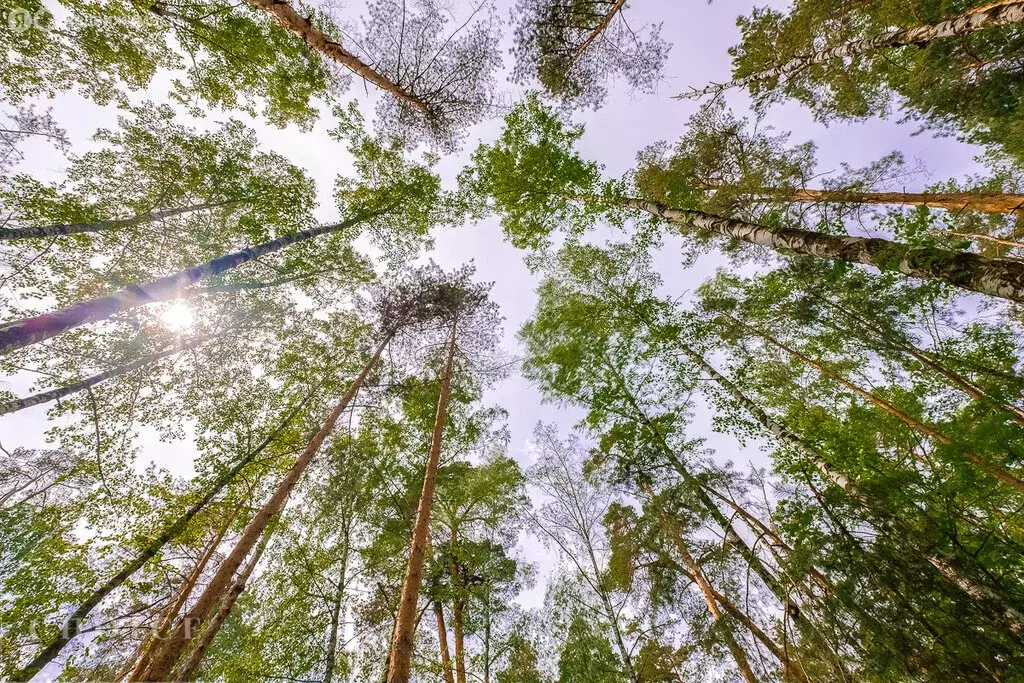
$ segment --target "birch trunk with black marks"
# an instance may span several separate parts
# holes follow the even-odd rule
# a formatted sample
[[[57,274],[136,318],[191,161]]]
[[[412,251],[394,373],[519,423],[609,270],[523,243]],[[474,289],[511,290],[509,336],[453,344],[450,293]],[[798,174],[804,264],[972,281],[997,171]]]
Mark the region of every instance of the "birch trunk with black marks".
[[[640,210],[687,228],[705,231],[778,251],[787,251],[829,260],[863,264],[883,270],[892,270],[923,279],[938,280],[960,288],[1013,301],[1024,302],[1024,263],[933,247],[909,245],[880,238],[868,238],[825,234],[801,229],[764,226],[696,211],[675,209],[661,203],[637,199],[624,199],[623,206]]]
[[[24,667],[12,675],[11,681],[15,683],[26,683],[50,662],[54,660],[67,644],[79,634],[84,620],[105,597],[119,587],[169,543],[186,529],[190,521],[198,514],[226,487],[233,482],[240,472],[268,447],[292,421],[313,396],[311,391],[295,408],[290,411],[280,425],[258,445],[229,470],[218,476],[210,490],[198,501],[187,509],[141,552],[124,566],[122,570],[99,586],[73,611],[57,635]]]
[[[343,397],[308,443],[290,470],[280,482],[271,496],[249,523],[230,554],[224,560],[200,597],[184,616],[167,640],[159,656],[155,657],[153,665],[144,677],[150,681],[165,680],[183,654],[192,628],[200,627],[210,617],[214,608],[223,598],[230,586],[232,577],[255,546],[273,519],[281,512],[288,500],[292,491],[319,451],[323,443],[332,432],[341,416],[348,408],[395,333],[394,329],[388,331]]]
[[[390,649],[387,678],[387,683],[409,683],[417,616],[417,609],[428,542],[429,528],[448,407],[450,399],[456,349],[456,321],[453,321],[449,338],[446,362],[443,370],[434,426],[432,432],[423,484],[412,535],[410,553],[397,612],[394,633]]]
[[[717,94],[729,89],[746,86],[756,82],[791,76],[813,65],[871,53],[882,49],[915,45],[926,45],[934,41],[968,34],[996,27],[1013,25],[1024,21],[1024,2],[992,3],[982,8],[977,8],[934,24],[926,24],[904,29],[898,29],[867,38],[852,41],[842,45],[798,56],[779,66],[732,80],[723,84],[715,84],[677,96],[678,100]]]
[[[4,354],[45,340],[81,325],[105,319],[117,313],[150,303],[181,297],[187,288],[202,280],[222,273],[265,255],[276,252],[286,247],[324,235],[343,231],[366,220],[371,216],[363,216],[339,223],[322,226],[294,233],[236,252],[213,259],[202,264],[150,282],[128,287],[118,292],[79,303],[54,312],[17,320],[0,327],[0,354]]]

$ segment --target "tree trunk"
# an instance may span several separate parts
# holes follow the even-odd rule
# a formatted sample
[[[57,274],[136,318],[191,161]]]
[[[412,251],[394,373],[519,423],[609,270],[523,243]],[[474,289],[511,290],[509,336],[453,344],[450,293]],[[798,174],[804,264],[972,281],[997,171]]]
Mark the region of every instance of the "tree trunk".
[[[387,333],[350,387],[320,428],[310,440],[296,462],[279,484],[272,495],[249,523],[232,551],[224,560],[200,597],[174,630],[166,642],[159,656],[155,656],[153,665],[144,678],[152,681],[165,680],[184,651],[191,629],[202,625],[229,588],[233,576],[259,540],[270,523],[283,509],[292,491],[318,452],[325,439],[332,433],[337,422],[352,401],[396,331],[392,328]]]
[[[46,238],[74,234],[103,232],[114,229],[158,221],[188,213],[210,209],[240,202],[238,199],[218,202],[197,204],[171,209],[160,210],[126,219],[108,220],[89,223],[58,224],[23,228],[0,228],[0,241],[9,241],[36,238]]]
[[[464,623],[465,603],[458,599],[453,606],[453,631],[455,642],[455,653],[456,679],[457,683],[466,683],[467,670],[466,668]]]
[[[83,621],[103,599],[127,580],[149,560],[157,555],[165,545],[185,530],[191,520],[200,512],[227,486],[234,481],[235,477],[274,441],[281,432],[286,428],[313,396],[312,390],[295,408],[290,411],[280,425],[254,449],[244,457],[231,469],[217,478],[212,488],[196,503],[190,507],[164,530],[158,537],[151,541],[141,553],[132,560],[116,575],[94,590],[72,613],[57,636],[44,647],[29,664],[12,675],[11,682],[25,683],[56,657],[67,644],[80,632]]]
[[[940,444],[948,446],[953,445],[952,440],[941,432],[909,415],[892,404],[847,380],[837,373],[777,340],[765,332],[752,327],[730,316],[730,319],[747,328],[771,344],[781,349],[810,367],[891,415],[917,432],[932,439]],[[1024,481],[1003,469],[986,461],[980,456],[966,449],[959,449],[963,457],[990,476],[1024,493]]]
[[[433,604],[437,625],[439,644],[442,672],[446,683],[455,683],[453,672],[453,668],[449,648],[442,603],[435,600]]]
[[[967,211],[1010,214],[1014,215],[1024,209],[1024,195],[1018,194],[961,192],[955,193],[866,192],[860,191],[785,188],[759,188],[749,193],[754,197],[787,203],[846,203],[850,204],[924,206],[955,212]]]
[[[348,581],[347,570],[349,551],[349,526],[347,522],[345,534],[345,553],[343,557],[338,586],[334,598],[331,615],[332,617],[326,656],[325,673],[322,683],[333,683],[333,678],[336,665],[337,649],[343,613],[343,601],[345,588]]]
[[[280,250],[291,245],[309,240],[322,235],[339,232],[362,222],[371,216],[362,216],[340,223],[321,226],[291,234],[230,254],[215,258],[202,264],[150,282],[131,286],[113,294],[99,297],[56,311],[18,320],[0,327],[0,355],[37,343],[84,324],[105,319],[117,313],[150,303],[177,298],[190,286],[204,279],[224,272],[257,258]]]
[[[163,351],[148,355],[126,364],[97,374],[77,382],[12,401],[5,404],[0,404],[0,416],[8,414],[53,401],[89,388],[109,379],[130,373],[176,353],[194,348],[215,338],[220,335],[203,336],[188,343],[179,343]]]
[[[1009,2],[1005,3],[993,3],[988,6],[974,9],[940,22],[887,32],[868,38],[852,41],[839,46],[798,56],[779,66],[732,80],[728,83],[710,86],[677,96],[678,100],[719,93],[732,88],[743,87],[756,82],[794,75],[810,66],[870,53],[885,48],[927,44],[939,39],[960,36],[995,27],[1012,25],[1024,21],[1024,2]]]
[[[214,640],[237,600],[244,591],[248,581],[259,562],[269,542],[273,532],[271,527],[265,531],[264,535],[252,557],[232,584],[230,589],[221,602],[216,613],[205,625],[188,657],[172,672],[171,681],[193,681],[201,665],[207,649]]]
[[[753,224],[696,211],[675,209],[661,203],[637,199],[624,199],[622,205],[646,212],[678,225],[709,232],[779,251],[788,251],[830,260],[864,264],[884,270],[895,270],[909,276],[940,281],[960,288],[1014,301],[1024,302],[1024,262],[988,258],[974,253],[953,251],[934,247],[914,246],[884,239],[831,235],[795,228],[777,228]]]
[[[594,28],[588,36],[574,51],[568,65],[567,70],[572,68],[572,67],[609,26],[617,14],[622,10],[626,3],[626,0],[615,0],[611,8]]]
[[[253,7],[268,14],[285,30],[300,38],[309,48],[338,63],[370,82],[422,112],[429,115],[429,107],[425,101],[378,72],[324,33],[309,20],[303,17],[285,0],[247,0]]]
[[[156,629],[149,634],[139,649],[140,653],[137,662],[128,675],[127,680],[134,681],[150,666],[152,653],[156,648],[156,644],[164,639],[183,608],[212,556],[223,540],[239,511],[236,507],[218,534],[211,538],[206,549],[180,589],[174,600],[163,613]]]
[[[743,678],[746,683],[757,683],[758,679],[754,674],[744,651],[736,640],[729,624],[723,623],[723,616],[716,599],[714,591],[704,575],[701,567],[689,551],[687,546],[681,535],[674,531],[670,534],[676,548],[699,588],[720,634],[731,653]],[[667,521],[667,515],[662,514],[662,519]]]
[[[432,507],[447,412],[450,397],[456,347],[456,321],[453,320],[448,345],[447,359],[443,371],[435,421],[432,433],[423,485],[413,531],[409,559],[402,590],[390,652],[387,683],[409,683],[412,656],[414,647],[415,623]]]

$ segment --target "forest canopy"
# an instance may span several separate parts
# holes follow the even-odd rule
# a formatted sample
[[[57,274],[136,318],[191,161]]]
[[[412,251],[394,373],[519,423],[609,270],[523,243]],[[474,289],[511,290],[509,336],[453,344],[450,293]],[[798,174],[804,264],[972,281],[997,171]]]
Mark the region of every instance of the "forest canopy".
[[[1024,681],[1024,3],[1013,0],[792,0],[769,7],[631,0],[243,0],[11,0],[0,14],[0,518],[0,681],[187,681],[333,683],[571,683]]]

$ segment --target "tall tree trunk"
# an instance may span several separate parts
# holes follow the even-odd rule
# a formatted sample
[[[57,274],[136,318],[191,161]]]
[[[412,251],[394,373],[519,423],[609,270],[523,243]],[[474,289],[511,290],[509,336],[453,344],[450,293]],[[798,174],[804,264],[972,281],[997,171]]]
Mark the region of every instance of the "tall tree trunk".
[[[26,666],[12,675],[11,682],[25,683],[56,657],[67,644],[80,632],[83,621],[106,596],[119,587],[148,561],[159,553],[165,545],[184,531],[192,519],[200,512],[227,486],[232,483],[239,473],[270,445],[291,422],[314,395],[311,390],[297,406],[288,413],[280,425],[257,446],[228,471],[218,476],[210,490],[169,525],[117,574],[96,588],[71,614],[56,637],[47,644]]]
[[[392,327],[384,336],[371,357],[342,398],[309,442],[295,463],[279,484],[272,495],[249,523],[232,551],[224,560],[202,594],[171,634],[158,656],[154,656],[154,662],[145,675],[146,680],[154,681],[165,680],[184,651],[191,629],[202,625],[229,589],[233,576],[259,540],[266,528],[285,506],[292,491],[318,452],[325,439],[332,433],[338,420],[349,406],[395,333]]]
[[[714,593],[699,564],[690,552],[681,534],[673,530],[670,535],[677,550],[702,594],[708,609],[715,623],[718,627],[718,631],[730,651],[743,678],[746,683],[757,683],[758,679],[754,674],[746,655],[743,649],[737,641],[728,622],[723,623],[723,617]],[[662,514],[663,521],[667,521],[667,515]]]
[[[367,220],[370,216],[361,216],[340,223],[322,226],[294,233],[236,252],[213,259],[202,264],[150,282],[131,286],[113,294],[99,297],[52,312],[18,320],[0,327],[0,355],[37,343],[84,324],[105,319],[117,313],[150,303],[177,298],[190,286],[204,279],[224,272],[260,257],[280,250],[288,246],[309,240],[322,235],[339,232]]]
[[[661,203],[637,199],[624,199],[622,205],[646,212],[681,226],[706,231],[775,250],[783,250],[830,260],[868,265],[884,270],[894,270],[913,277],[941,281],[960,288],[1014,301],[1024,302],[1024,262],[988,258],[977,254],[930,247],[909,245],[884,239],[831,235],[795,228],[770,227],[717,216],[697,211],[675,209]]]
[[[219,202],[203,203],[170,209],[159,210],[125,219],[99,221],[90,223],[57,224],[22,228],[0,228],[0,241],[9,241],[36,238],[47,238],[73,234],[104,232],[110,230],[158,221],[184,214],[215,208],[240,202],[240,200],[229,200]]]
[[[342,626],[344,592],[348,581],[347,572],[349,552],[349,536],[350,526],[347,522],[344,537],[345,549],[339,579],[332,606],[331,619],[331,625],[329,634],[323,683],[333,683],[333,678],[336,665],[337,650],[340,630]]]
[[[776,339],[763,331],[752,327],[730,316],[730,319],[747,328],[768,342],[816,370],[822,375],[832,380],[896,418],[917,432],[930,438],[940,444],[948,446],[953,445],[952,440],[940,431],[916,419],[887,401],[854,384],[840,375]],[[967,449],[958,449],[963,457],[976,466],[979,470],[1019,491],[1024,494],[1024,481],[1000,467],[987,462],[980,456]]]
[[[455,642],[455,653],[456,679],[457,683],[466,683],[467,670],[466,665],[464,619],[466,606],[464,601],[460,600],[456,600],[453,609],[453,631]]]
[[[303,17],[285,0],[247,0],[251,6],[270,15],[282,28],[300,38],[311,49],[347,68],[359,76],[429,116],[429,106],[421,97],[400,86],[371,67],[315,26],[309,19]]]
[[[172,672],[171,681],[189,681],[194,680],[209,646],[213,642],[238,599],[245,590],[247,583],[260,560],[273,534],[273,528],[269,528],[264,533],[263,537],[249,561],[232,584],[230,589],[223,598],[215,614],[205,625],[188,656]]]
[[[887,32],[868,38],[852,41],[842,45],[798,56],[779,66],[732,80],[726,83],[693,90],[676,98],[683,99],[719,93],[732,88],[743,87],[756,82],[791,76],[813,65],[870,53],[886,48],[928,44],[936,40],[960,36],[995,27],[1012,25],[1024,21],[1024,2],[992,3],[985,7],[974,9],[940,22]]]
[[[412,656],[414,648],[415,624],[431,515],[445,424],[450,397],[456,347],[456,328],[457,320],[453,320],[449,337],[447,358],[443,371],[435,421],[432,433],[423,485],[412,536],[410,554],[397,613],[394,634],[390,649],[387,683],[409,683]]]
[[[583,55],[597,39],[601,36],[611,23],[617,14],[622,10],[625,5],[627,0],[614,0],[614,2],[609,10],[601,19],[588,36],[574,51],[571,57],[567,68],[571,68]]]
[[[452,662],[448,644],[447,631],[445,623],[442,603],[436,599],[433,603],[433,607],[436,618],[441,662],[442,672],[446,683],[455,683]]]
[[[139,655],[135,664],[128,674],[127,680],[136,680],[150,666],[152,654],[157,644],[164,639],[177,618],[214,553],[219,546],[239,511],[237,507],[229,517],[219,533],[212,537],[208,543],[207,547],[173,600],[161,616],[156,629],[151,631],[139,648]]]
[[[804,188],[758,188],[748,193],[752,196],[787,203],[847,203],[851,204],[925,206],[955,212],[967,211],[992,213],[1015,214],[1024,210],[1024,194],[986,193],[965,192],[955,193],[922,193],[853,191],[840,189],[832,190]]]
[[[166,357],[182,351],[192,349],[221,335],[211,335],[198,338],[186,343],[178,343],[163,351],[148,355],[131,362],[97,374],[82,380],[0,405],[0,416],[8,414],[53,401],[89,388],[109,379],[124,375],[154,363]]]

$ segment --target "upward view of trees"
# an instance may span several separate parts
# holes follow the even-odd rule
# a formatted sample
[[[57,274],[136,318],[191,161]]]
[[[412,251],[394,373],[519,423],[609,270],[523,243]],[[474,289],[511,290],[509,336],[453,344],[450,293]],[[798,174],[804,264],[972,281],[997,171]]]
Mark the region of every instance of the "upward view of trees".
[[[4,9],[32,19],[0,30],[0,372],[0,680],[543,683],[1010,681],[1024,680],[1024,260],[1023,2],[794,0],[788,8],[743,8],[728,80],[671,51],[704,37],[686,7],[638,0],[376,0],[348,5],[259,0],[238,3],[63,0]],[[691,83],[665,140],[616,122],[642,140],[631,167],[611,162],[625,139],[599,139],[585,122],[653,99],[669,78]],[[883,151],[857,157],[773,106],[795,98],[822,124],[896,115]],[[939,173],[910,150],[909,133],[942,155],[974,145],[975,164]],[[516,271],[488,237],[499,233],[522,254],[531,278]],[[477,260],[462,264],[433,240],[447,231]],[[296,140],[312,141],[313,167],[300,168]],[[530,410],[544,418],[524,434]]]

